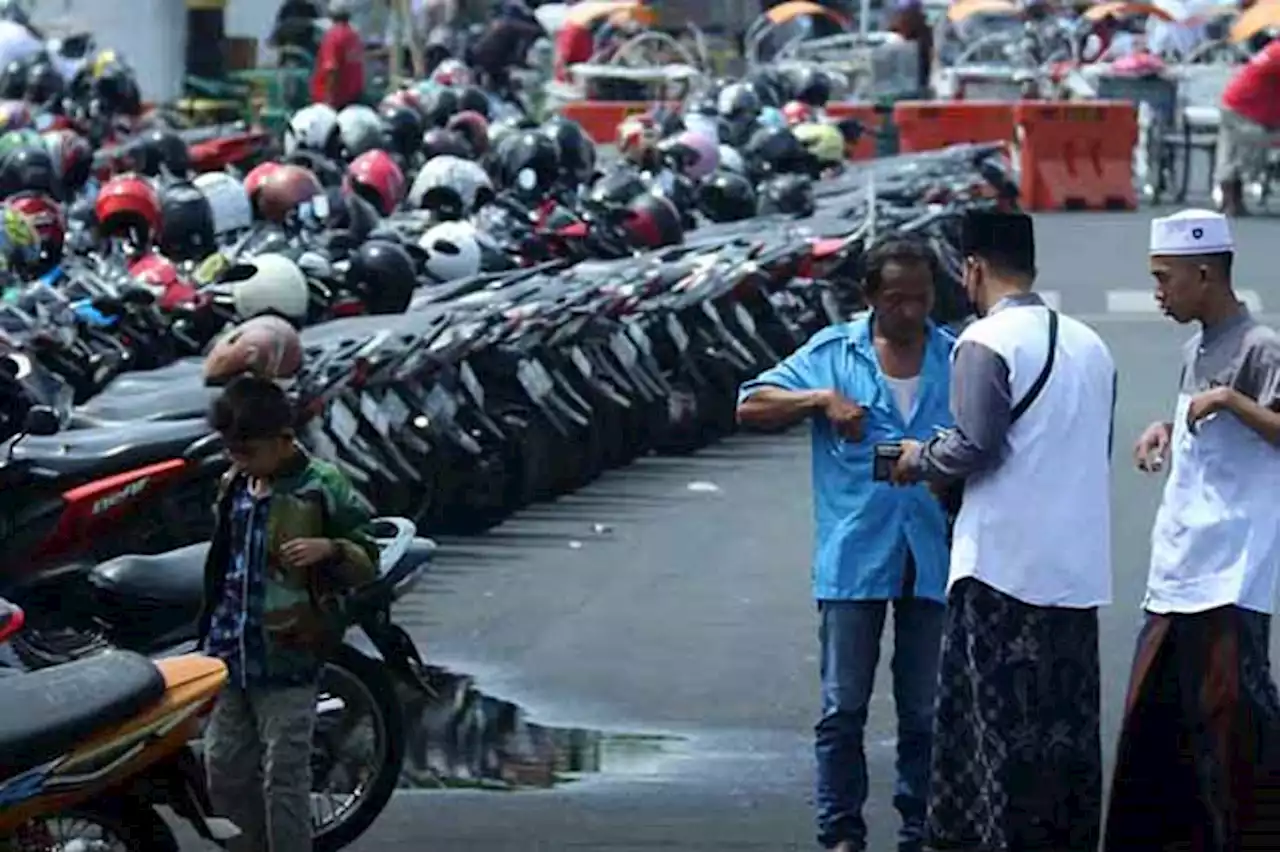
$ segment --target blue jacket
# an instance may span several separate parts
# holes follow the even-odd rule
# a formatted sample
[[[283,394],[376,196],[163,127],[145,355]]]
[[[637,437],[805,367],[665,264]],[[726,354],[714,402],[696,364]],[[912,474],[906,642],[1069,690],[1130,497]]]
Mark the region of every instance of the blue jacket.
[[[813,591],[816,600],[886,600],[911,595],[944,602],[949,560],[946,513],[926,486],[897,487],[873,480],[873,447],[877,443],[910,438],[922,441],[953,425],[949,399],[950,355],[956,339],[947,331],[930,323],[915,409],[909,422],[904,421],[881,371],[871,335],[871,314],[862,314],[849,323],[824,329],[782,362],[741,387],[740,402],[762,387],[772,386],[790,390],[834,390],[868,409],[863,440],[853,443],[839,436],[823,416],[812,419],[812,472],[816,531],[813,562]],[[907,562],[908,546],[915,562],[914,586],[908,588]]]

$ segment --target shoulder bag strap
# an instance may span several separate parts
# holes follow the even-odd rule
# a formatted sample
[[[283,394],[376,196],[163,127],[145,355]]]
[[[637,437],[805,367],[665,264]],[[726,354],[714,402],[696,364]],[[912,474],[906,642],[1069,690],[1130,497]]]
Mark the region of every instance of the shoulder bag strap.
[[[1036,400],[1043,390],[1050,376],[1055,360],[1059,326],[1059,317],[1057,311],[1049,309],[1049,334],[1048,351],[1044,367],[1033,384],[1022,399],[1015,406],[1010,413],[1010,425],[1018,421]]]

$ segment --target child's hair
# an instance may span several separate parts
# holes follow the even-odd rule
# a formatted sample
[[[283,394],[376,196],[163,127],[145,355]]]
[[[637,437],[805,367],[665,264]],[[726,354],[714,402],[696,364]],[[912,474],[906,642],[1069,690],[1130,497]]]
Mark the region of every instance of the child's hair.
[[[284,390],[270,380],[252,376],[241,376],[231,381],[212,404],[208,417],[210,425],[229,441],[243,441],[284,436],[294,425],[294,408]]]

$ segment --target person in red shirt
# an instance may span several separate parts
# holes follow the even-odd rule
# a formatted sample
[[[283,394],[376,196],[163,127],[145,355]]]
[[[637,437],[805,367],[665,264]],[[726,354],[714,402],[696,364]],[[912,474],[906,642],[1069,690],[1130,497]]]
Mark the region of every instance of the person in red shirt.
[[[333,0],[329,12],[332,24],[321,39],[311,82],[311,96],[314,103],[327,103],[336,110],[361,100],[365,87],[364,46],[360,35],[350,23],[351,13],[346,0]]]
[[[1232,77],[1222,95],[1220,124],[1217,148],[1217,179],[1222,195],[1222,212],[1231,215],[1244,215],[1243,186],[1246,178],[1264,175],[1271,145],[1280,140],[1280,38],[1270,42]]]

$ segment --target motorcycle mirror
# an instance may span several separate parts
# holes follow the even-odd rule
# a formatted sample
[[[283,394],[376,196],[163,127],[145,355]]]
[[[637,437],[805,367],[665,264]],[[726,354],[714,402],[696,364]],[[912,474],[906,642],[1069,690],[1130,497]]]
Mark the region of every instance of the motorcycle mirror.
[[[22,430],[25,435],[48,436],[56,434],[60,431],[61,425],[59,418],[51,407],[40,405],[36,405],[29,408],[24,418]]]

